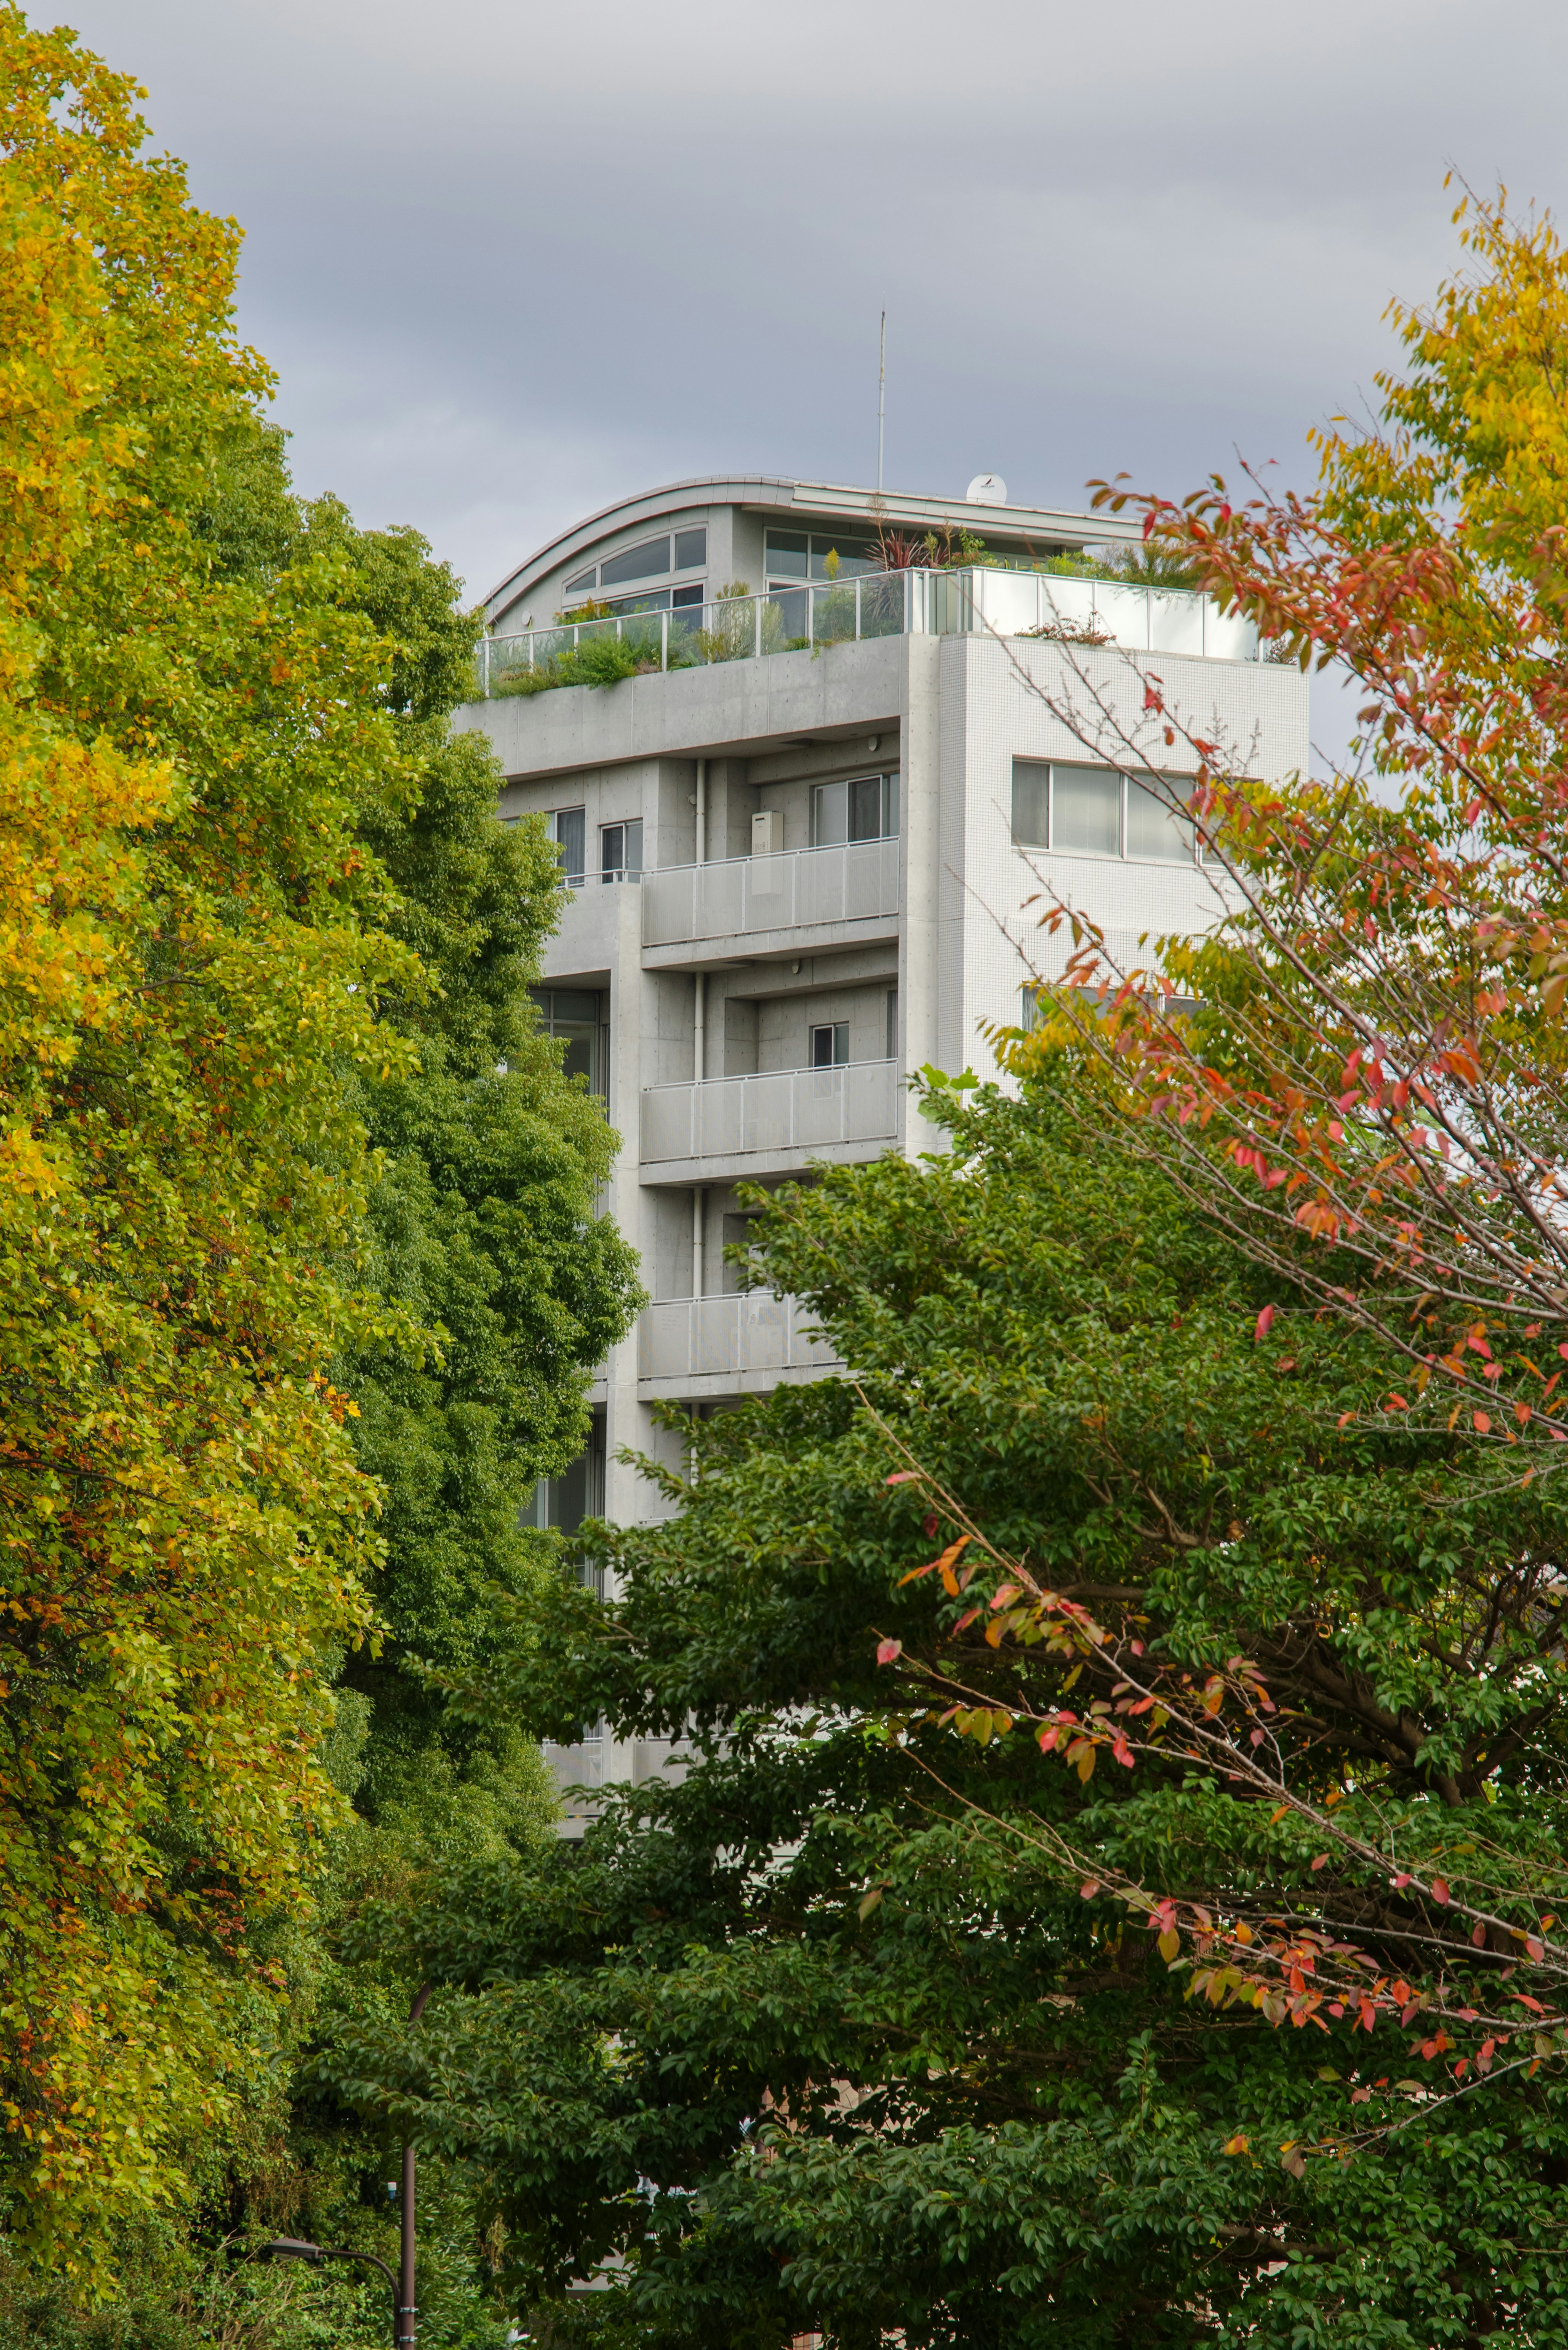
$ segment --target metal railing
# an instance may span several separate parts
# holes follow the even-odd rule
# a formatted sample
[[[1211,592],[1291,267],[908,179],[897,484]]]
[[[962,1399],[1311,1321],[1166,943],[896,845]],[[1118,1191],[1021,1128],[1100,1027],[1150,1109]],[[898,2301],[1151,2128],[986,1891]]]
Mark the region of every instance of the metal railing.
[[[643,943],[647,946],[738,936],[806,924],[827,923],[896,915],[899,903],[899,844],[896,837],[650,870],[642,879]]]
[[[897,1062],[888,1059],[658,1086],[642,1090],[639,1157],[644,1163],[817,1148],[842,1142],[894,1140],[897,1130]]]
[[[676,1379],[715,1375],[776,1372],[792,1369],[827,1371],[843,1367],[828,1341],[809,1335],[815,1323],[812,1311],[796,1299],[759,1290],[659,1303],[645,1308],[639,1323],[639,1376],[643,1378]]]
[[[1091,578],[977,567],[948,572],[909,568],[732,598],[674,610],[624,613],[482,639],[475,662],[481,699],[526,694],[566,684],[611,684],[623,678],[907,634],[1044,635],[1082,643],[1113,642],[1128,650],[1231,660],[1259,658],[1256,626],[1202,595]]]

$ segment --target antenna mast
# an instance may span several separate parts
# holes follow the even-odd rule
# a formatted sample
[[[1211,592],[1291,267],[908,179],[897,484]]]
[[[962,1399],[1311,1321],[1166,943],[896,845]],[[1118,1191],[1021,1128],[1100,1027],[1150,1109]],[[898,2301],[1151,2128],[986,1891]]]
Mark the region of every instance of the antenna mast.
[[[884,466],[885,393],[886,329],[886,308],[881,312],[879,363],[878,422],[877,487],[878,495],[882,493]]]

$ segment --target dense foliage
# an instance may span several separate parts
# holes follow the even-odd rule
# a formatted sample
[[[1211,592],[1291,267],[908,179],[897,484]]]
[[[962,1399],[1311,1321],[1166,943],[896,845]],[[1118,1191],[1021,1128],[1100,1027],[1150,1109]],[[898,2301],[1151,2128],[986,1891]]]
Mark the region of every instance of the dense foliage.
[[[237,231],[192,209],[178,165],[145,155],[134,90],[63,33],[39,34],[0,7],[0,291],[6,359],[0,387],[0,2184],[12,2238],[64,2284],[106,2290],[134,2268],[133,2232],[199,2195],[218,2236],[302,2159],[283,2142],[288,2056],[354,1989],[308,1924],[328,1850],[325,1921],[440,1848],[513,1850],[548,1814],[536,1756],[514,1737],[441,1736],[410,1659],[472,1663],[481,1653],[484,1586],[528,1588],[519,1503],[581,1446],[586,1378],[636,1302],[629,1253],[593,1211],[614,1138],[533,1023],[525,990],[559,899],[552,856],[535,827],[495,825],[493,761],[447,724],[470,680],[473,626],[453,611],[455,583],[412,532],[358,533],[334,501],[299,506],[258,405],[269,379],[232,328]],[[360,2185],[379,2147],[363,2139],[333,2157]],[[382,1824],[342,1836],[352,1792]]]
[[[1455,1661],[1445,1643],[1513,1570],[1520,1544],[1560,1556],[1557,1503],[1475,1499],[1464,1439],[1360,1422],[1382,1368],[1374,1347],[1261,1278],[1139,1161],[1089,1142],[1048,1083],[1023,1100],[946,1093],[952,1159],[829,1171],[764,1225],[763,1277],[812,1299],[857,1378],[784,1390],[694,1430],[695,1472],[678,1519],[602,1536],[618,1599],[563,1588],[553,1620],[517,1619],[515,1657],[461,1700],[566,1739],[602,1712],[618,1734],[691,1735],[698,1752],[680,1783],[615,1794],[580,1847],[447,1871],[414,1926],[411,1961],[443,1987],[400,2051],[362,2034],[348,2085],[361,2104],[481,2168],[524,2306],[605,2262],[607,2287],[550,2322],[649,2344],[778,2343],[812,2327],[847,2345],[900,2328],[911,2343],[1459,2343],[1529,2318],[1532,2343],[1568,2341],[1560,2207],[1568,2131],[1555,2065],[1451,2076],[1449,2036],[1324,1993],[1287,2019],[1206,1970],[1169,1918],[1196,1896],[1265,1935],[1271,1917],[1358,1944],[1419,1992],[1429,1904],[1324,1846],[1310,1825],[1169,1736],[1133,1760],[1034,1731],[1064,1706],[1113,1711],[1112,1652],[1154,1671],[1265,1670],[1279,1707],[1278,1766],[1310,1813],[1417,1817],[1460,1877],[1469,1848],[1562,1844],[1562,1701]],[[996,1634],[996,1554],[1115,1629],[1105,1655]],[[1486,1714],[1492,1752],[1453,1804],[1437,1790]],[[1469,1954],[1489,2002],[1509,1999],[1502,1951]]]

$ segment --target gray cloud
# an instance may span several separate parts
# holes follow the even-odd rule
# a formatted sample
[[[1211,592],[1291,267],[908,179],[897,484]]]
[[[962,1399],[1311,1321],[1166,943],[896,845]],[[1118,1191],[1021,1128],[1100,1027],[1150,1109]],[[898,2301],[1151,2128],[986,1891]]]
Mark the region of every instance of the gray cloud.
[[[365,522],[414,521],[479,593],[549,531],[629,489],[731,466],[864,483],[874,471],[877,312],[888,306],[888,481],[950,493],[982,467],[1002,471],[1016,498],[1079,504],[1085,476],[1118,471],[1179,494],[1241,451],[1304,481],[1306,426],[1354,401],[1394,348],[1380,317],[1391,294],[1421,299],[1454,258],[1444,166],[1551,203],[1562,191],[1560,128],[1568,29],[1545,0],[1323,0],[1312,10],[1258,9],[1253,0],[997,1],[970,11],[928,0],[795,0],[788,10],[609,0],[571,10],[483,0],[443,13],[401,0],[84,0],[71,18],[87,41],[148,84],[155,138],[188,161],[196,198],[246,225],[242,326],[275,362],[300,488],[337,490]]]

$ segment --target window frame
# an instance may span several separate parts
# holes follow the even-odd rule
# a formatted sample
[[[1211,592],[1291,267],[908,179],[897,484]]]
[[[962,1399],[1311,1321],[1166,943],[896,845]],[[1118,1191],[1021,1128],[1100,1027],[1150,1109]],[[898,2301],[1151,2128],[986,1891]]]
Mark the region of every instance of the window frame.
[[[1019,851],[1170,869],[1202,867],[1203,859],[1194,820],[1189,816],[1189,840],[1186,854],[1164,857],[1129,848],[1130,790],[1135,781],[1157,805],[1167,806],[1161,795],[1124,769],[1085,760],[1037,758],[1017,754],[1012,759],[1009,827],[1011,845]],[[1114,851],[1071,847],[1056,842],[1056,773],[1059,768],[1078,769],[1116,778],[1116,847]],[[1020,770],[1025,771],[1032,782],[1043,772],[1045,778],[1045,840],[1023,838],[1018,828]],[[1148,770],[1148,782],[1186,787],[1189,797],[1197,778]]]
[[[808,824],[809,846],[813,848],[860,846],[898,838],[900,816],[899,770],[887,770],[812,781],[808,787]],[[880,787],[878,820],[882,828],[877,834],[851,837],[848,832],[850,795],[855,785],[876,782]],[[841,840],[823,840],[817,837],[822,794],[839,788],[845,792],[846,837]]]

